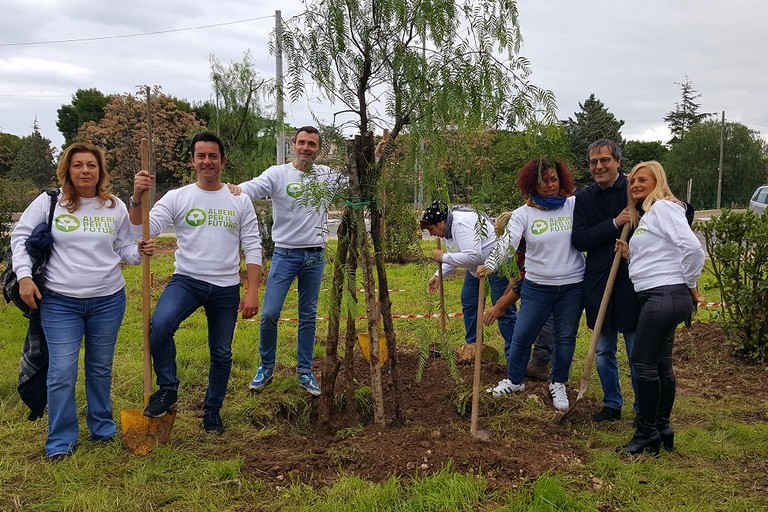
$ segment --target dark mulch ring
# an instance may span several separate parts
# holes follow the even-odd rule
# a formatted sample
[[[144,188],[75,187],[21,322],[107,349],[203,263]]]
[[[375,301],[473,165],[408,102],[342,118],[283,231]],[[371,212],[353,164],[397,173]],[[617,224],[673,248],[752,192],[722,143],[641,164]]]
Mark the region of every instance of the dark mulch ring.
[[[430,475],[449,464],[454,470],[466,473],[482,473],[491,489],[510,489],[524,479],[537,476],[549,470],[589,478],[583,474],[583,463],[589,456],[583,447],[590,445],[589,437],[580,431],[602,404],[585,399],[563,423],[557,423],[545,383],[527,380],[524,395],[494,399],[482,396],[479,428],[493,430],[489,440],[474,439],[470,434],[472,365],[460,366],[461,386],[453,382],[444,359],[428,359],[421,382],[416,382],[418,354],[414,349],[405,349],[398,353],[403,386],[403,407],[407,421],[403,427],[379,427],[368,418],[363,419],[363,426],[349,436],[339,435],[344,427],[355,427],[341,417],[332,434],[299,432],[290,428],[278,428],[274,435],[252,441],[242,455],[245,459],[245,472],[274,486],[288,486],[293,478],[317,487],[333,484],[344,473],[357,475],[369,481],[380,482],[394,476],[409,478],[418,475]],[[766,398],[765,368],[736,359],[730,354],[718,325],[700,323],[678,331],[675,358],[680,393],[719,400],[735,396]],[[483,363],[481,376],[484,385],[494,384],[506,375],[505,367],[498,363]],[[369,382],[367,365],[360,359],[356,364],[356,377],[359,382]],[[572,375],[568,391],[574,402],[580,375]],[[388,364],[384,364],[385,397],[390,387]],[[394,416],[390,401],[386,403],[386,418]],[[465,415],[458,414],[459,404],[466,404]],[[317,360],[316,369],[322,368],[323,360]]]

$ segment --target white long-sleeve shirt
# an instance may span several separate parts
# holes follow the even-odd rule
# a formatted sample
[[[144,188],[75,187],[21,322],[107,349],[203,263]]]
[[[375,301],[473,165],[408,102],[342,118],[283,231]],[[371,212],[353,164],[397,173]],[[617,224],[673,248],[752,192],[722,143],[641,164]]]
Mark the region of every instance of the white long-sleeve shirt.
[[[665,285],[686,284],[690,289],[695,287],[704,265],[705,255],[700,243],[688,224],[685,215],[685,209],[668,200],[659,200],[643,215],[629,243],[630,253],[629,276],[637,292]]]
[[[131,264],[138,264],[141,260],[136,241],[139,237],[132,234],[125,204],[114,196],[115,206],[110,209],[108,200],[103,206],[99,204],[99,198],[81,198],[81,206],[71,213],[59,204],[61,193],[55,207],[51,231],[54,241],[46,269],[46,289],[69,297],[86,298],[109,296],[123,288],[125,283],[119,264],[122,260]],[[13,256],[13,266],[18,278],[31,276],[32,262],[25,248],[25,241],[38,224],[47,222],[51,203],[49,194],[43,193],[34,200],[23,213],[12,234],[11,241]]]
[[[476,277],[476,270],[490,254],[496,243],[496,236],[494,232],[494,226],[486,216],[480,216],[482,227],[478,226],[478,216],[477,212],[461,211],[452,211],[451,239],[442,238],[447,252],[442,257],[442,269],[444,277],[459,268],[464,268]],[[478,231],[479,227],[482,231]]]
[[[260,175],[239,185],[245,195],[254,200],[272,197],[273,218],[272,237],[276,247],[293,248],[323,247],[328,239],[327,221],[329,201],[327,192],[332,192],[345,180],[343,176],[322,165],[314,165],[311,172],[306,173],[296,169],[292,163],[269,167]],[[318,194],[313,198],[302,204],[303,196]]]
[[[175,273],[180,274],[218,286],[232,286],[240,283],[240,246],[244,251],[246,264],[262,264],[261,241],[257,218],[252,204],[246,196],[234,196],[225,185],[217,191],[205,191],[194,183],[166,193],[150,210],[150,233],[153,238],[162,232],[165,227],[172,224],[177,235],[177,249],[175,253]],[[133,225],[132,230],[140,232],[141,226]]]
[[[543,210],[526,205],[514,210],[503,235],[498,238],[498,242],[484,265],[494,271],[508,255],[510,248],[514,250],[519,246],[521,238],[525,238],[526,242],[525,263],[526,279],[542,285],[563,285],[577,283],[583,281],[585,262],[584,255],[573,247],[571,242],[572,218],[576,197],[570,196],[561,208],[554,210]]]

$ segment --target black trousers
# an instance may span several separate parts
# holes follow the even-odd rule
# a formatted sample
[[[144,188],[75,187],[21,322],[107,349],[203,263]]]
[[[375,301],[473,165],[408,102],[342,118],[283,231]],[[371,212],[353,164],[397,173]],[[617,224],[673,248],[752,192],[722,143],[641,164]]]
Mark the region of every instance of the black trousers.
[[[638,388],[639,423],[646,427],[655,426],[657,422],[668,424],[671,410],[674,402],[676,385],[672,362],[672,351],[676,327],[690,315],[694,305],[693,299],[687,286],[682,284],[657,287],[637,293],[641,305],[641,309],[636,332],[636,337],[631,359],[631,363],[636,373]]]

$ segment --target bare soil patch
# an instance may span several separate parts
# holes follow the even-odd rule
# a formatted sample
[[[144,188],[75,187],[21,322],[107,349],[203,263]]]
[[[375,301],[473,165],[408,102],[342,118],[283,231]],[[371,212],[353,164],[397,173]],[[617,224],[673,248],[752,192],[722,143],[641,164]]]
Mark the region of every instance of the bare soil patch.
[[[461,397],[471,401],[472,366],[460,366],[461,384],[454,383],[444,359],[428,359],[421,382],[416,382],[418,352],[405,348],[399,355],[407,423],[400,427],[378,427],[367,418],[353,436],[340,435],[344,427],[350,427],[343,417],[337,418],[336,435],[302,432],[287,427],[268,437],[249,441],[248,449],[240,452],[245,459],[245,471],[273,486],[287,486],[293,478],[317,487],[332,484],[344,473],[356,474],[369,481],[380,482],[394,476],[407,478],[432,474],[449,464],[457,471],[484,474],[491,489],[507,489],[519,484],[521,479],[535,477],[549,470],[582,477],[590,439],[580,431],[602,404],[588,400],[574,412],[570,420],[559,424],[553,421],[553,411],[545,383],[527,380],[524,395],[500,399],[482,398],[480,427],[493,430],[491,440],[474,440],[469,433],[469,403],[465,416],[458,412]],[[747,363],[731,356],[717,324],[700,324],[678,331],[675,358],[680,393],[715,400],[750,397],[765,399],[768,394],[764,386],[766,371],[764,367]],[[482,382],[491,385],[505,376],[505,367],[498,363],[483,363]],[[359,383],[368,382],[368,366],[360,359],[356,364],[356,378]],[[575,399],[576,376],[571,376],[571,400]],[[392,405],[387,403],[387,417],[392,418]],[[384,383],[389,382],[388,368],[385,364]],[[318,372],[323,363],[321,359],[316,362]]]

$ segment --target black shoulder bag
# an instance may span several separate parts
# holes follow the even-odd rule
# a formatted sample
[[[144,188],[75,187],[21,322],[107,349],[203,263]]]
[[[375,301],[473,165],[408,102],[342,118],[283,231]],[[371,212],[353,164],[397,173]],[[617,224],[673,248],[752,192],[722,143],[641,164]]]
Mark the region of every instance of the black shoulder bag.
[[[58,189],[45,191],[50,197],[50,209],[47,222],[41,223],[35,227],[25,243],[26,250],[33,262],[32,271],[32,279],[41,291],[45,282],[45,271],[53,243],[51,231],[53,216],[59,193]],[[24,314],[29,314],[31,308],[20,298],[18,279],[12,267],[12,260],[9,254],[6,267],[1,277],[3,296],[7,303],[13,302]]]

